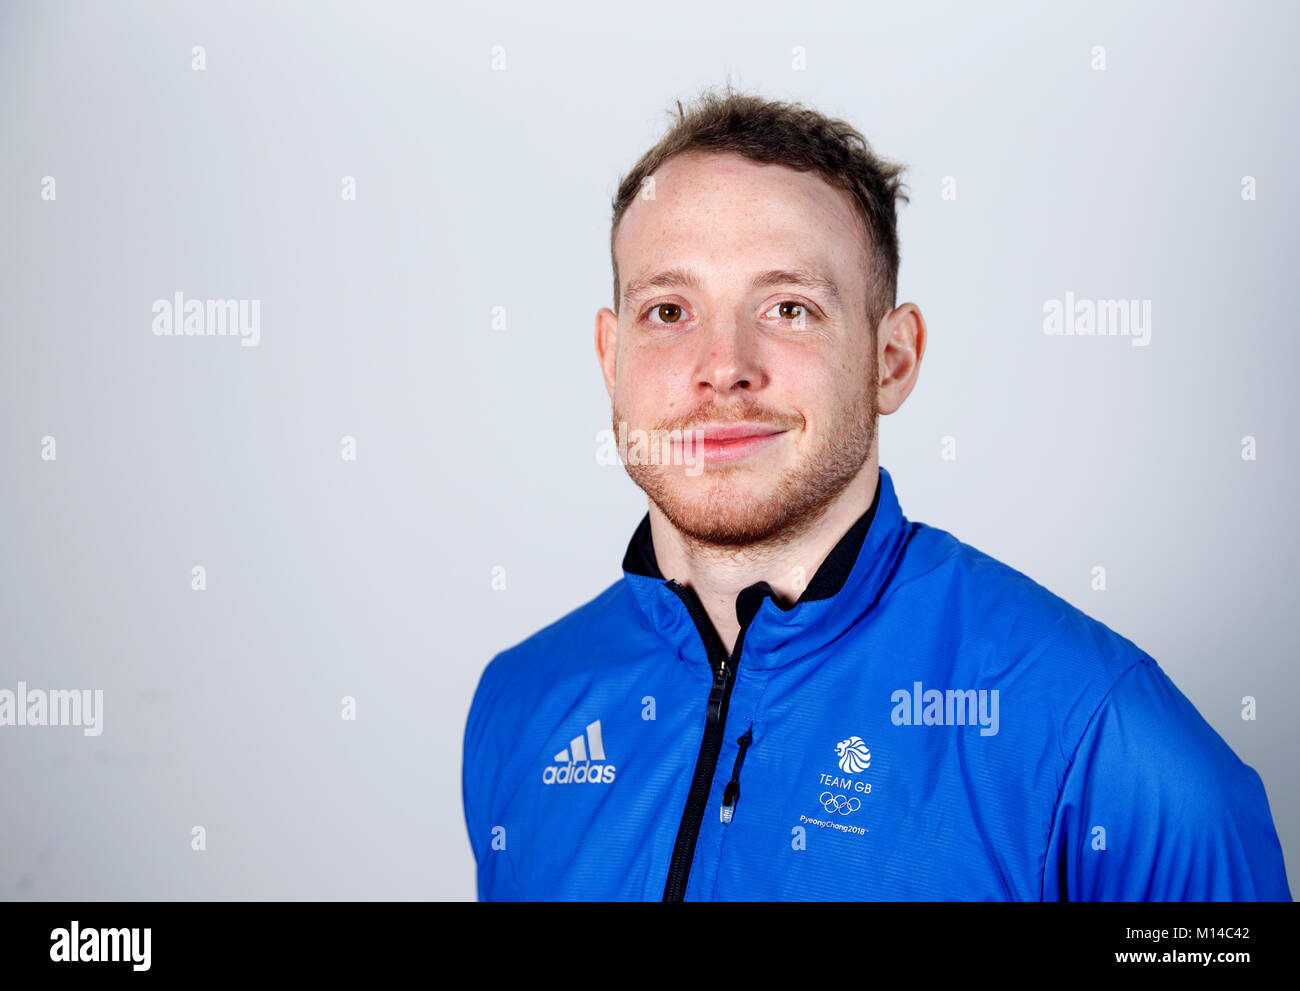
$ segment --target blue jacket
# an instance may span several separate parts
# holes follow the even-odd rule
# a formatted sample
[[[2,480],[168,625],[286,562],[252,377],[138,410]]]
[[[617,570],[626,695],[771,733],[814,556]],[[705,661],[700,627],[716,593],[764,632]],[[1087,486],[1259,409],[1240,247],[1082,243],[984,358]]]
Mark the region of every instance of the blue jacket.
[[[627,548],[621,579],[584,605],[491,660],[481,676],[464,731],[463,800],[482,900],[1290,900],[1284,862],[1263,785],[1143,650],[1024,576],[941,530],[903,518],[889,474],[882,467],[874,503],[837,544],[795,604],[785,608],[764,581],[742,590],[736,605],[742,634],[729,658],[693,591],[660,575],[646,514]]]

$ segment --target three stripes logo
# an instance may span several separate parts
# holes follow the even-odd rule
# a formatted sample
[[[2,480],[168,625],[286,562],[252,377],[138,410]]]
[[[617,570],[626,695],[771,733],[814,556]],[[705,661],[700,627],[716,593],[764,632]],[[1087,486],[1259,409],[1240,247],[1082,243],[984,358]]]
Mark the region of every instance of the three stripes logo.
[[[572,739],[568,747],[555,754],[553,759],[556,763],[545,768],[543,774],[543,782],[547,784],[582,783],[595,784],[612,782],[615,777],[615,766],[606,762],[600,721],[596,720],[585,727],[585,731]]]

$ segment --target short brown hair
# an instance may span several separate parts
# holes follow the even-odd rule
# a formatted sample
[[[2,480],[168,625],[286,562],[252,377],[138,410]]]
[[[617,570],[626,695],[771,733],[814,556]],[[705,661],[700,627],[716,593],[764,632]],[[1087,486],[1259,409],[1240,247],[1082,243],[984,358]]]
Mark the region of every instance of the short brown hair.
[[[866,307],[872,333],[880,319],[895,306],[899,252],[896,217],[896,200],[910,201],[899,178],[905,167],[878,157],[863,136],[844,120],[830,118],[802,105],[733,92],[729,84],[721,94],[706,89],[687,112],[677,100],[677,122],[661,140],[642,157],[620,183],[613,199],[610,251],[614,277],[614,311],[618,312],[620,283],[613,247],[618,224],[645,181],[671,157],[692,149],[736,153],[761,164],[777,163],[801,172],[815,171],[828,183],[850,193],[870,239],[866,249],[870,288]]]

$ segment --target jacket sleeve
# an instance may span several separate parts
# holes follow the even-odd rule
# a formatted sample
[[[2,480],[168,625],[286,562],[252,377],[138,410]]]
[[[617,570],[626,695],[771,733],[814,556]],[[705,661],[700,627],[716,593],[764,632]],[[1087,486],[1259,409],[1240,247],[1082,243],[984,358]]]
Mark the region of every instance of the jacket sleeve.
[[[467,719],[463,742],[462,795],[466,824],[476,865],[478,900],[483,901],[518,899],[519,894],[509,856],[508,846],[510,837],[505,823],[493,821],[500,813],[497,796],[501,793],[501,764],[493,736],[506,730],[493,716],[497,708],[494,664],[489,664],[480,677]]]
[[[1054,818],[1044,868],[1043,898],[1076,901],[1224,901],[1291,900],[1283,857],[1261,777],[1240,759],[1155,663],[1144,657],[1118,679],[1090,722],[1067,769]]]

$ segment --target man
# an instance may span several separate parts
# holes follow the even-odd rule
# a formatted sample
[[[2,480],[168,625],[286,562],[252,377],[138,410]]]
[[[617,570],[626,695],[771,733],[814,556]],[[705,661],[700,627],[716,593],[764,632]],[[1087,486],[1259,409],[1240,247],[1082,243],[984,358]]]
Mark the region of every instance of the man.
[[[596,346],[619,435],[659,438],[625,463],[650,504],[623,557],[624,576],[599,596],[491,661],[482,675],[466,725],[463,797],[481,899],[896,900],[1290,899],[1283,861],[1263,786],[1144,651],[1022,575],[940,530],[903,518],[891,475],[877,464],[876,415],[897,411],[916,383],[927,329],[915,304],[896,306],[898,166],[877,158],[856,130],[804,108],[731,93],[704,96],[619,185],[611,234],[615,307],[597,313]]]

